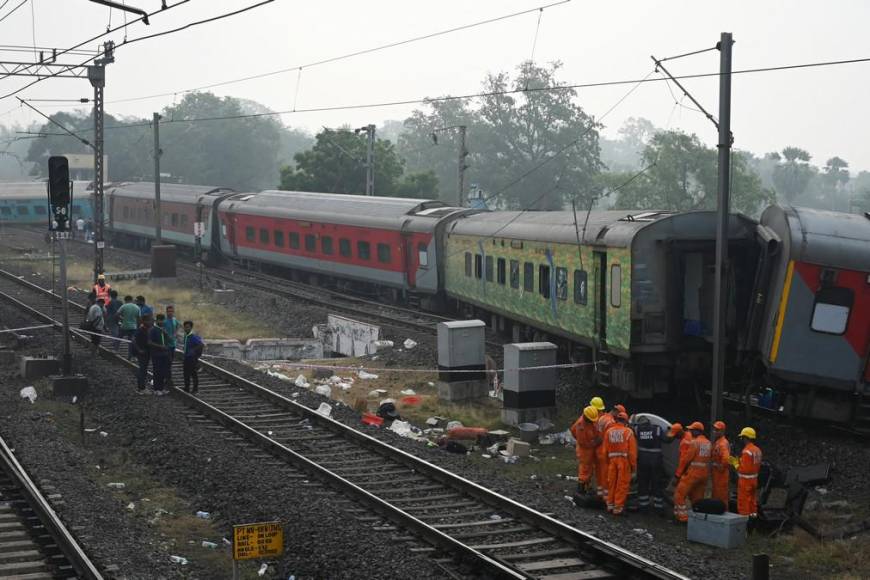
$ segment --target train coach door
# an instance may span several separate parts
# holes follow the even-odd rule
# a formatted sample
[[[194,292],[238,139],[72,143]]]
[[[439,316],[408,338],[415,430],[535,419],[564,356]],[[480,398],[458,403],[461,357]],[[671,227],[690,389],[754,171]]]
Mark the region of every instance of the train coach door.
[[[235,214],[226,211],[226,221],[225,225],[226,229],[226,238],[233,258],[237,256],[236,230],[236,219]]]
[[[593,251],[593,270],[594,289],[594,307],[595,337],[600,349],[606,349],[607,296],[607,252]]]
[[[416,285],[416,272],[414,260],[415,255],[414,246],[411,234],[408,230],[411,220],[407,218],[403,223],[401,229],[401,239],[402,241],[400,249],[402,253],[401,259],[406,285],[408,289],[413,289]]]

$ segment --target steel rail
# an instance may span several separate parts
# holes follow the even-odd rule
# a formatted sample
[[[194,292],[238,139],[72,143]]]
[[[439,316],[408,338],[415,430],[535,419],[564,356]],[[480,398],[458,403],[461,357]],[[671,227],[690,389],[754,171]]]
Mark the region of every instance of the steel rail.
[[[590,564],[613,569],[624,578],[649,578],[673,580],[687,580],[685,576],[618,546],[577,529],[473,482],[333,419],[212,363],[200,360],[203,369],[280,407],[292,411],[358,445],[408,467],[446,486],[466,494],[491,507],[508,513],[575,547]],[[522,578],[530,577],[494,557],[483,554],[449,536],[353,483],[201,400],[176,388],[171,390],[172,395],[292,462],[321,477],[367,504],[374,510],[427,540],[435,545],[480,563],[501,577]],[[60,300],[58,295],[0,269],[0,276],[16,282],[35,292]],[[126,359],[101,347],[102,352],[132,366]],[[32,312],[36,310],[16,300],[21,307]],[[40,319],[53,320],[49,316],[40,313]],[[82,333],[70,330],[80,340]]]

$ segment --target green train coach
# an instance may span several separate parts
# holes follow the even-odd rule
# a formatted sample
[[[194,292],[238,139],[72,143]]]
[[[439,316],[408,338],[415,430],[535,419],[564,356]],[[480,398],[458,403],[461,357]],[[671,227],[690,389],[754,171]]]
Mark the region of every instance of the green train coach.
[[[513,340],[551,340],[559,344],[573,360],[594,362],[598,381],[642,398],[670,392],[681,383],[689,387],[708,377],[712,354],[712,342],[716,212],[699,211],[686,213],[597,211],[587,212],[556,211],[552,212],[486,212],[463,216],[449,224],[444,242],[446,296],[471,315],[484,317],[499,331],[510,333]],[[739,325],[748,310],[759,251],[755,236],[756,222],[739,214],[730,217],[728,237],[730,255],[729,282],[728,337],[732,350],[737,346]]]

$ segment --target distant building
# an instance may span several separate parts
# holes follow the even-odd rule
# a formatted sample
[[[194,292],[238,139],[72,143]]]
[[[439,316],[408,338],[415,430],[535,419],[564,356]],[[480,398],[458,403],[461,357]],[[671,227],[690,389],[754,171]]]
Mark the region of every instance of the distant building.
[[[67,158],[69,163],[70,178],[73,180],[92,181],[94,178],[94,156],[90,154],[60,153]],[[103,176],[104,182],[110,181],[108,155],[103,156],[104,163]]]

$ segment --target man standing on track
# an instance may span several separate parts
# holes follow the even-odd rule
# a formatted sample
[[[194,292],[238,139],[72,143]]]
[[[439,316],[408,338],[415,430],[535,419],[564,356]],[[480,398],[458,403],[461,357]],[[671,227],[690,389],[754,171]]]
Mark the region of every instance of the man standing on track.
[[[133,303],[133,296],[127,295],[124,299],[124,303],[119,309],[117,315],[119,320],[120,330],[120,338],[130,341],[128,348],[128,359],[132,360],[135,352],[132,340],[136,332],[140,315],[139,307]]]
[[[168,350],[169,366],[167,372],[167,378],[168,386],[173,387],[173,383],[171,371],[177,345],[177,337],[179,330],[180,324],[174,315],[174,306],[168,305],[165,310],[166,314],[163,326],[166,336]]]
[[[729,508],[729,491],[730,463],[731,451],[730,444],[725,436],[726,426],[723,421],[716,421],[713,426],[713,445],[711,466],[712,474],[712,498],[717,499],[723,502],[726,510]]]
[[[166,334],[163,328],[165,318],[164,314],[157,314],[156,319],[156,323],[150,328],[149,335],[149,346],[153,371],[154,391],[155,395],[164,395],[168,393],[165,389],[168,375],[169,357]]]
[[[578,492],[586,492],[591,481],[596,462],[596,448],[601,442],[596,427],[598,416],[598,410],[590,405],[585,408],[581,416],[571,427],[571,432],[576,442],[576,455],[578,459]]]
[[[616,417],[615,424],[608,428],[605,435],[604,445],[608,460],[608,479],[607,510],[616,516],[622,515],[630,489],[632,477],[637,469],[637,444],[633,432],[627,425],[629,417],[625,412],[619,412]]]
[[[605,406],[603,400],[599,397],[593,397],[590,401],[590,406],[595,407],[599,414],[596,424],[598,436],[600,442],[596,448],[596,462],[595,471],[598,497],[607,503],[608,477],[608,462],[606,452],[604,446],[604,438],[607,430],[614,422],[613,416],[605,411]]]
[[[131,344],[132,349],[137,358],[138,363],[137,382],[137,394],[146,394],[146,384],[148,367],[151,359],[150,342],[149,338],[152,327],[152,321],[151,316],[147,314],[141,317],[141,324],[135,332]]]
[[[102,298],[98,298],[94,303],[89,306],[82,329],[89,333],[89,337],[93,347],[93,354],[96,355],[100,344],[102,334],[105,330],[105,317],[104,302]]]
[[[754,442],[756,438],[756,431],[751,427],[745,427],[740,431],[739,438],[744,444],[739,461],[735,458],[732,464],[737,463],[736,468],[738,476],[738,494],[737,498],[738,514],[753,517],[757,516],[757,498],[758,476],[762,461],[762,453],[760,449]]]
[[[663,463],[662,440],[663,432],[660,426],[652,424],[646,416],[639,416],[635,430],[638,448],[637,489],[638,508],[642,510],[648,510],[650,506],[650,495],[655,510],[659,511],[663,509]]]
[[[680,479],[674,494],[674,512],[676,520],[681,523],[688,523],[688,511],[687,498],[694,505],[704,497],[709,476],[712,451],[712,445],[704,434],[704,427],[702,423],[696,421],[691,424],[688,429],[692,436],[691,442],[686,455],[681,458],[676,475]]]
[[[104,305],[108,305],[111,299],[110,292],[112,287],[106,281],[105,275],[101,273],[98,275],[97,280],[92,289],[97,299],[103,298]]]
[[[109,336],[115,339],[119,338],[119,321],[118,312],[123,303],[118,298],[118,293],[115,289],[109,291],[110,299],[106,306],[106,317],[107,329],[106,331]],[[117,353],[119,342],[119,340],[113,340],[113,348]]]
[[[198,393],[198,364],[204,348],[204,344],[201,338],[197,335],[193,333],[193,321],[185,321],[183,324],[184,332],[183,355],[183,372],[184,388],[185,392],[191,392],[191,380],[192,382],[192,394]]]

